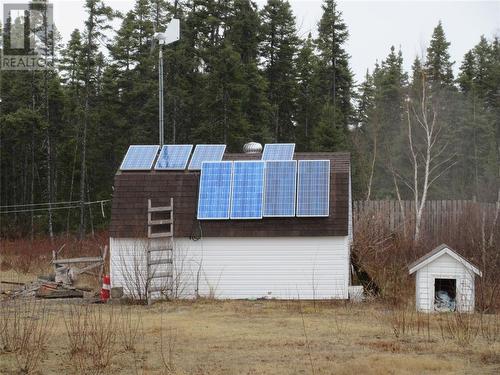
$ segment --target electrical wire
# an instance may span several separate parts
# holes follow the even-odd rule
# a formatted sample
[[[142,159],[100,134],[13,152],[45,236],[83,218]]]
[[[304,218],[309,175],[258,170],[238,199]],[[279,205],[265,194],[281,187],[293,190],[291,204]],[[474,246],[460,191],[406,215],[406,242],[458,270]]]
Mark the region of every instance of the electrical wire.
[[[197,213],[195,212],[192,225],[192,231],[190,237],[191,241],[197,241],[201,239],[202,237],[202,229],[201,222],[197,217]],[[195,179],[198,181],[197,188],[196,196],[199,196],[200,182],[200,178]],[[196,175],[199,172],[195,172]]]
[[[0,206],[0,209],[4,208],[21,207],[41,206],[44,205],[58,205],[67,204],[65,205],[74,204],[78,204],[81,202],[79,201],[69,201],[65,202],[56,202],[48,203],[50,202],[44,203],[38,203],[26,204],[22,204],[8,205]]]
[[[37,212],[42,211],[63,210],[76,208],[80,208],[81,205],[79,201],[74,202],[79,204],[74,204],[63,206],[36,208],[17,209],[4,211],[0,210],[0,214],[16,213]],[[101,200],[97,201],[89,202],[84,202],[84,205],[100,204],[102,205],[111,201],[112,200]],[[27,205],[19,205],[19,207],[27,207]],[[65,202],[59,202],[60,204]],[[67,203],[73,203],[72,201]],[[7,205],[2,207],[8,207]]]

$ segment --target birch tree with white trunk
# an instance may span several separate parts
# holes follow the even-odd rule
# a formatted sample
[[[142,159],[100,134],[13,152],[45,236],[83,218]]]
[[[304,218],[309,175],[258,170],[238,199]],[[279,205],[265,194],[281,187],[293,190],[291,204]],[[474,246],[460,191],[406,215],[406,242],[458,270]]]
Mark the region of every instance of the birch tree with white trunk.
[[[439,107],[436,99],[430,94],[425,72],[421,72],[421,85],[420,92],[413,97],[409,96],[406,101],[408,153],[411,169],[405,174],[400,171],[394,170],[395,175],[412,193],[415,206],[415,214],[414,241],[418,241],[421,237],[422,217],[431,186],[449,169],[455,164],[455,153],[447,153],[448,144],[445,139],[445,130],[439,118]]]

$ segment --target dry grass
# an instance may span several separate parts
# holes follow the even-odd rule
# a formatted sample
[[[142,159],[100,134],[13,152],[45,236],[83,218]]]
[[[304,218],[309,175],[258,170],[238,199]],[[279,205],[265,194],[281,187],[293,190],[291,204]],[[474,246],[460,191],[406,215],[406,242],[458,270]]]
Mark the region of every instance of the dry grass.
[[[38,373],[41,362],[46,354],[46,350],[53,331],[52,328],[54,322],[53,317],[48,308],[46,303],[42,301],[31,301],[3,301],[0,307],[0,353],[5,354],[11,354],[15,361],[13,363],[13,371],[22,374],[31,374]]]
[[[378,304],[353,305],[343,302],[322,303],[283,301],[187,301],[156,304],[150,307],[140,306],[128,306],[122,309],[109,306],[68,306],[54,301],[51,311],[56,321],[40,367],[43,374],[76,374],[74,350],[91,342],[109,345],[110,349],[105,354],[104,362],[92,363],[90,367],[100,370],[81,373],[124,374],[389,374],[454,374],[458,373],[497,374],[500,369],[500,337],[495,333],[500,324],[499,315],[473,316],[467,324],[487,319],[488,333],[482,335],[482,329],[474,330],[474,339],[464,346],[461,336],[455,337],[449,332],[443,335],[441,330],[448,324],[452,324],[451,317],[433,315],[428,321],[418,314],[402,313]],[[0,373],[15,373],[16,359],[14,353],[2,353],[0,357]],[[86,343],[78,341],[75,332],[88,332]],[[118,337],[109,336],[110,329],[103,326],[113,327]],[[63,317],[73,329],[68,330]],[[96,329],[103,331],[98,338]]]

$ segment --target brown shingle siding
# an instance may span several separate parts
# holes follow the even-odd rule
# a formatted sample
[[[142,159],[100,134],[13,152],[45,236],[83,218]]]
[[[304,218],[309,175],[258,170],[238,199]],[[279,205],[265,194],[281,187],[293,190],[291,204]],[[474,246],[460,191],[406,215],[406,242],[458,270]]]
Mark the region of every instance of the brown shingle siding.
[[[346,153],[295,153],[295,160],[316,160],[327,159],[331,160],[330,216],[325,218],[266,218],[259,220],[232,220],[198,221],[196,215],[198,196],[199,172],[177,171],[154,172],[118,172],[115,177],[110,236],[116,238],[125,237],[145,237],[147,232],[147,201],[151,198],[153,206],[167,206],[170,202],[170,197],[174,197],[174,236],[179,237],[189,237],[193,235],[201,235],[205,237],[246,237],[250,236],[267,237],[294,236],[346,236],[348,232],[348,190],[350,163],[350,155]],[[226,154],[223,160],[259,160],[262,155]]]

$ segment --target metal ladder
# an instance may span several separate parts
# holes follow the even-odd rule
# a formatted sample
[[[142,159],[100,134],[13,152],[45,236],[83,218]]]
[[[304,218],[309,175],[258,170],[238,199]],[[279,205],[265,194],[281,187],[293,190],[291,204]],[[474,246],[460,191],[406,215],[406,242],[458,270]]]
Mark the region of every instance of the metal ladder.
[[[173,289],[173,257],[174,235],[173,198],[171,198],[169,207],[152,207],[151,199],[148,199],[148,236],[149,242],[147,250],[147,299],[149,305],[152,301],[152,297],[153,293],[165,296],[167,298],[171,296]],[[154,216],[160,216],[162,219],[153,219]]]

